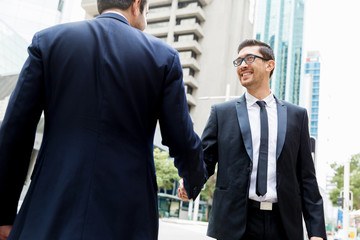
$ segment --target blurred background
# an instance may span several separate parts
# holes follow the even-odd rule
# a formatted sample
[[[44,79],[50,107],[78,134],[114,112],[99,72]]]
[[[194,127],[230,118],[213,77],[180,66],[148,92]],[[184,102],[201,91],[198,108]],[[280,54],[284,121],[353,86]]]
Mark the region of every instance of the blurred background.
[[[237,48],[242,39],[253,38],[266,42],[274,49],[276,60],[276,68],[270,84],[273,92],[279,98],[304,107],[308,110],[310,134],[312,138],[312,149],[320,191],[324,199],[326,218],[326,226],[329,239],[359,239],[360,223],[360,154],[360,109],[358,105],[360,92],[359,60],[360,52],[359,44],[360,34],[360,2],[352,0],[337,1],[333,0],[148,0],[150,9],[147,19],[148,25],[145,31],[161,39],[178,50],[183,69],[185,89],[187,95],[188,107],[196,132],[201,135],[210,112],[211,105],[239,97],[246,91],[240,84],[232,62],[237,56]],[[98,14],[95,0],[0,0],[0,122],[2,121],[10,95],[15,85],[22,66],[27,56],[27,48],[35,32],[53,25],[95,18]],[[216,176],[211,178],[196,201],[182,202],[176,195],[178,175],[171,158],[169,158],[167,147],[162,145],[160,131],[156,130],[154,145],[154,155],[159,189],[160,239],[177,239],[185,236],[189,239],[210,239],[205,236],[207,221],[211,213],[212,197]],[[41,142],[44,119],[40,119],[29,171],[31,173]],[[31,181],[28,177],[24,186],[23,197]],[[344,192],[344,175],[350,188]]]

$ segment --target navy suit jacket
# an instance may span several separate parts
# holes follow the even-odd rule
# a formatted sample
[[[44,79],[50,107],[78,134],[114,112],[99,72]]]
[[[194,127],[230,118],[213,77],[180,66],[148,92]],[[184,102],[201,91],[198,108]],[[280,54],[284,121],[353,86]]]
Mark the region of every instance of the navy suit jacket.
[[[208,235],[221,240],[239,240],[244,234],[246,229],[248,196],[253,159],[252,140],[245,95],[240,98],[213,106],[210,116],[202,136],[204,152],[204,158],[209,176],[214,173],[216,164],[218,163],[217,179],[212,208],[209,221]],[[297,240],[303,240],[302,216],[303,214],[309,236],[316,236],[326,238],[324,221],[323,202],[318,188],[313,161],[311,154],[308,127],[308,120],[306,110],[295,105],[277,99],[278,129],[276,155],[277,162],[276,175],[276,186],[281,219],[288,239]]]
[[[35,34],[32,43],[28,48],[29,56],[25,63],[10,101],[0,132],[0,225],[14,224],[9,240],[30,239],[45,240],[54,239],[75,240],[79,239],[94,240],[104,239],[155,240],[158,232],[157,187],[153,156],[153,138],[156,125],[159,119],[164,144],[168,146],[180,176],[184,178],[185,186],[190,198],[196,198],[204,182],[205,175],[200,138],[194,133],[188,109],[182,78],[182,68],[176,51],[158,39],[130,26],[127,20],[118,14],[106,13],[92,20],[55,26]],[[45,126],[42,143],[32,176],[32,181],[20,212],[16,217],[17,204],[27,171],[34,140],[35,130],[43,110],[45,119]]]

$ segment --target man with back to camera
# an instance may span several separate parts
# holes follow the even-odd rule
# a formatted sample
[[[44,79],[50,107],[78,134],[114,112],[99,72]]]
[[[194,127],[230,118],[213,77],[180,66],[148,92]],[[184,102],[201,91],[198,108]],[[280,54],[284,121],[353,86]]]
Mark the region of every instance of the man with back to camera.
[[[98,0],[98,9],[101,15],[92,20],[60,25],[36,33],[28,50],[29,54],[10,99],[9,104],[0,132],[0,239],[23,240],[75,239],[94,240],[104,239],[155,240],[158,234],[157,188],[153,156],[153,138],[157,120],[160,125],[164,144],[168,146],[181,176],[185,179],[186,190],[190,197],[196,197],[206,179],[200,138],[194,133],[188,110],[182,77],[182,70],[177,51],[154,37],[139,31],[145,29],[148,6],[147,0]],[[43,110],[45,119],[45,128],[41,147],[32,176],[32,182],[18,215],[16,215],[17,204],[26,174],[34,141],[35,129]]]
[[[318,189],[313,160],[311,155],[307,113],[305,109],[276,98],[270,89],[269,80],[275,67],[275,60],[273,52],[270,46],[262,42],[250,39],[242,42],[238,48],[238,57],[234,62],[240,82],[247,90],[245,94],[238,99],[212,106],[211,113],[203,133],[202,138],[204,157],[208,175],[214,174],[216,164],[218,163],[217,178],[207,235],[220,240],[303,240],[302,214],[303,215],[310,240],[326,239],[322,198]],[[188,200],[187,194],[181,184],[178,195],[184,200]]]

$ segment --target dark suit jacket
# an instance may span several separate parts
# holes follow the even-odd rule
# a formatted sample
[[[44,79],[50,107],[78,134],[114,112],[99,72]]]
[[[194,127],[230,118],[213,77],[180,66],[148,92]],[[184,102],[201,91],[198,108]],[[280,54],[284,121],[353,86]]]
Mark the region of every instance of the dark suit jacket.
[[[192,199],[198,194],[205,180],[200,138],[193,132],[192,122],[189,116],[182,78],[182,69],[177,52],[161,41],[130,26],[126,19],[117,14],[107,13],[92,20],[56,26],[37,33],[28,49],[29,55],[10,100],[6,115],[0,130],[0,225],[15,224],[9,240],[27,239],[47,240],[51,239],[78,240],[103,239],[156,240],[158,231],[157,188],[153,156],[153,138],[157,120],[159,120],[164,144],[169,146],[171,156],[175,157],[175,164],[185,181],[186,189]],[[42,144],[33,173],[31,185],[22,207],[14,222],[18,200],[24,181],[33,145],[36,125],[43,110],[45,118],[45,127]]]
[[[244,95],[239,99],[212,106],[210,116],[202,136],[204,152],[204,158],[209,176],[214,173],[216,163],[218,163],[217,179],[212,209],[209,221],[208,235],[221,240],[240,240],[244,233],[246,228],[248,194],[250,182],[250,176],[253,164],[252,139],[245,97]],[[282,220],[288,239],[297,240],[303,240],[302,215],[303,213],[309,236],[315,236],[326,237],[325,231],[323,207],[323,201],[318,189],[313,162],[310,150],[310,145],[308,129],[308,120],[306,110],[295,105],[277,99],[278,130],[276,156],[277,160],[277,185],[278,203]]]

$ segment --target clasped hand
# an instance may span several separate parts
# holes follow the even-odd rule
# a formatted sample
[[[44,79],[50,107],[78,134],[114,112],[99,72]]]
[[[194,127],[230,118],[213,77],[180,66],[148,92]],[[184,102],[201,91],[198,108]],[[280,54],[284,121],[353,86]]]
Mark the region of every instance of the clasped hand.
[[[179,181],[178,194],[179,198],[183,201],[188,201],[193,199],[189,199],[186,191],[184,187],[184,184],[183,179],[180,179]]]
[[[10,225],[2,225],[4,226],[0,226],[0,240],[7,240],[8,237],[10,233],[12,226]]]

